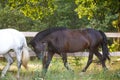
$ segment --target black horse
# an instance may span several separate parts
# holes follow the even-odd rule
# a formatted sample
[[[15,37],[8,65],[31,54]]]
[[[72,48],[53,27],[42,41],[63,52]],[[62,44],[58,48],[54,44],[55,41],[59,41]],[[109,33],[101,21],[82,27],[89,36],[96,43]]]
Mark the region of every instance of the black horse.
[[[95,30],[93,29],[82,29],[84,30],[76,29],[68,29],[64,27],[57,27],[53,28],[50,28],[40,32],[30,41],[30,43],[32,46],[38,58],[41,58],[42,56],[43,64],[43,70],[45,70],[45,74],[51,61],[53,56],[56,52],[58,54],[62,57],[64,64],[64,65],[69,71],[70,69],[67,62],[67,53],[70,53],[82,51],[86,49],[90,50],[89,51],[88,61],[86,66],[85,67],[82,71],[85,72],[89,65],[92,63],[93,55],[94,54],[98,57],[101,63],[103,68],[107,68],[106,67],[105,63],[106,59],[110,60],[109,55],[109,53],[107,45],[107,39],[105,34],[103,33],[105,32]],[[99,47],[102,47],[102,50],[103,54],[100,54],[98,50]],[[48,53],[45,52],[47,51]]]

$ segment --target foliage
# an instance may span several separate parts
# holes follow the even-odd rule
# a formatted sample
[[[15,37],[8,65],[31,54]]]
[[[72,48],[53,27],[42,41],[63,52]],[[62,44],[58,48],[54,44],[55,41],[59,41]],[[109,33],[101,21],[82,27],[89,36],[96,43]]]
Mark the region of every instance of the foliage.
[[[93,24],[87,27],[93,26],[91,27],[99,29],[106,31],[115,30],[112,24],[113,23],[111,22],[115,20],[119,17],[115,15],[118,15],[119,6],[118,8],[119,4],[120,6],[119,0],[116,1],[112,0],[75,0],[75,2],[78,6],[75,10],[78,14],[80,19],[81,18],[84,16],[87,16],[88,18],[89,21],[90,19],[90,24]],[[105,28],[107,29],[104,29]]]
[[[4,7],[4,9],[0,3],[0,27],[1,29],[6,28],[12,28],[17,29],[21,31],[39,31],[45,28],[47,28],[46,24],[42,22],[39,20],[33,20],[30,18],[25,16],[16,10],[12,10],[12,12],[9,7]]]
[[[31,18],[34,19],[41,19],[45,17],[46,16],[53,14],[53,13],[55,9],[55,7],[54,0],[17,0],[19,1],[13,0],[8,0],[7,5],[8,3],[8,7],[9,5],[11,10],[17,9],[18,10],[26,16]]]
[[[113,42],[114,43],[109,46],[107,47],[109,47],[109,51],[112,52],[114,52],[120,50],[119,48],[120,44],[117,43],[119,42],[114,40]]]
[[[118,12],[119,8],[119,3],[120,5],[119,0],[113,1],[115,0],[75,0],[75,2],[78,6],[75,11],[78,13],[79,17],[80,18],[84,16],[88,16],[88,19],[94,18],[101,21],[102,20],[105,18],[105,15],[112,14],[110,13],[115,14]]]
[[[116,14],[117,15],[113,15],[109,14],[111,15],[106,15],[102,23],[100,22],[102,21],[98,20],[94,19],[95,18],[90,19],[90,24],[86,27],[91,27],[98,30],[102,30],[108,32],[106,31],[113,32],[114,32],[118,30],[118,28],[112,24],[113,21],[117,19],[118,15]]]
[[[71,28],[79,28],[90,27],[103,30],[106,31],[112,31],[110,30],[116,31],[115,27],[113,27],[112,22],[113,21],[117,19],[118,15],[117,13],[119,8],[119,1],[117,0],[118,3],[115,2],[117,1],[111,0],[101,0],[103,1],[97,0],[74,0],[76,1],[70,0],[44,0],[36,0],[38,1],[33,0],[29,1],[30,0],[15,1],[17,0],[2,0],[0,1],[1,5],[1,9],[3,9],[5,10],[3,11],[5,12],[1,11],[2,15],[0,16],[2,17],[6,20],[3,20],[3,21],[7,20],[6,24],[7,23],[12,23],[15,22],[21,18],[21,20],[17,23],[12,26],[14,26],[18,27],[19,26],[29,26],[31,27],[26,29],[22,28],[22,29],[27,30],[34,30],[32,31],[44,29],[49,27],[60,26],[65,26]],[[9,20],[5,19],[4,16],[7,16]],[[12,17],[14,21],[12,22],[11,21],[13,20],[11,19]],[[10,25],[8,24],[4,25],[6,26]],[[25,24],[20,24],[20,23],[24,23]],[[6,9],[3,8],[7,8],[6,7],[8,8]],[[21,25],[16,25],[19,24]],[[4,27],[3,24],[2,26]],[[79,15],[79,19],[78,17]],[[87,19],[88,17],[88,21]],[[2,22],[2,18],[1,20]],[[15,16],[17,17],[14,17]],[[87,25],[89,26],[86,26]]]
[[[113,27],[112,22],[112,21],[117,19],[118,15],[116,13],[118,9],[118,4],[114,7],[113,8],[110,6],[116,4],[115,1],[101,1],[97,0],[96,2],[93,0],[86,0],[88,1],[82,0],[78,0],[72,1],[74,0],[53,0],[43,1],[39,0],[37,1],[32,0],[32,1],[27,0],[23,1],[7,0],[1,0],[1,4],[2,8],[3,9],[7,7],[9,9],[5,9],[6,12],[2,13],[2,10],[1,13],[4,14],[0,17],[5,16],[7,19],[6,15],[10,16],[8,17],[10,22],[6,19],[8,21],[5,23],[11,23],[19,21],[19,22],[11,26],[13,26],[20,27],[20,28],[17,29],[21,29],[35,31],[40,30],[50,27],[61,26],[65,26],[71,28],[79,28],[90,27],[106,31],[111,31],[109,30],[116,31],[115,27]],[[20,26],[25,26],[24,28],[21,28]],[[7,26],[8,26],[8,24],[4,25]],[[20,20],[19,20],[20,18],[22,19]],[[80,17],[82,19],[79,19]],[[3,22],[1,23],[2,25],[3,23]],[[3,25],[1,26],[5,27]],[[27,27],[28,25],[29,27],[29,28]],[[77,14],[78,12],[78,16]],[[19,15],[20,17],[18,17]],[[87,19],[88,17],[88,21]],[[17,20],[15,20],[16,18]],[[11,22],[12,20],[13,22]],[[115,14],[117,15],[114,15]],[[14,17],[15,16],[17,17]],[[28,17],[25,17],[26,16]],[[79,18],[78,17],[79,15]],[[31,18],[33,19],[30,19]],[[26,27],[26,29],[25,28]]]
[[[4,3],[1,3],[1,10],[0,14],[1,20],[0,18],[1,24],[1,28],[8,28],[8,26],[12,28],[15,28],[19,30],[30,31],[40,31],[49,27],[62,26],[68,27],[71,28],[84,28],[88,23],[88,21],[86,17],[85,17],[81,19],[79,19],[77,15],[74,11],[74,10],[76,7],[76,6],[73,0],[69,1],[65,0],[55,0],[54,3],[56,4],[56,8],[52,14],[42,17],[42,19],[36,19],[34,20],[30,18],[32,17],[27,17],[22,14],[17,7],[13,7],[15,8],[11,10],[11,6],[7,6],[6,8],[5,2],[3,1]],[[62,3],[62,7],[61,5]]]
[[[54,14],[48,16],[42,19],[42,22],[46,22],[44,23],[48,24],[48,27],[60,26],[64,26],[70,28],[78,28],[85,27],[86,24],[88,24],[88,20],[86,18],[80,19],[79,19],[77,14],[76,14],[74,10],[76,7],[76,6],[73,0],[55,0],[56,7],[56,11],[55,9]]]
[[[3,28],[15,28],[21,30],[28,30],[28,27],[31,26],[33,25],[29,23],[32,22],[31,20],[26,17],[25,17],[17,12],[16,11],[12,11],[12,13],[7,6],[6,8],[2,9],[0,9],[0,26],[1,30]]]

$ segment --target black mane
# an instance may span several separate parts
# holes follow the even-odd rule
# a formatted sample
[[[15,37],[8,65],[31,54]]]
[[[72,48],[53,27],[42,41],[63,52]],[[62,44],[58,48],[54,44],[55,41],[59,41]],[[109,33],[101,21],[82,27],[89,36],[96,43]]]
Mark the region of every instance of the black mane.
[[[53,32],[61,30],[64,30],[68,28],[65,27],[51,27],[53,28],[49,28],[42,31],[36,34],[36,35],[32,40],[32,41],[41,40],[42,39]],[[31,42],[30,41],[30,43],[31,43]]]

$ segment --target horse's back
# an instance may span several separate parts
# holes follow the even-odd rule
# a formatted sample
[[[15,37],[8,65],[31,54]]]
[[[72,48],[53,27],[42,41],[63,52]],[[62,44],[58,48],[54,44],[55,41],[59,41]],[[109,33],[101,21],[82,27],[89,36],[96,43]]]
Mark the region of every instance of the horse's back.
[[[3,35],[4,37],[3,37],[5,39],[7,38],[8,39],[8,36],[11,39],[12,37],[13,39],[18,39],[14,41],[19,41],[20,39],[24,38],[24,35],[20,32],[18,30],[9,28],[9,29],[2,29],[2,30],[0,30],[0,36],[2,36]],[[4,35],[5,35],[5,36]]]
[[[64,52],[77,52],[81,50],[84,50],[84,48],[87,48],[89,44],[89,42],[79,30],[75,30],[71,29],[73,30],[69,29],[67,29],[65,30],[53,32],[53,33],[49,35],[55,38],[53,39],[51,39],[52,45],[53,45],[57,48],[56,49],[60,50]],[[53,40],[55,41],[52,41]]]
[[[0,48],[0,53],[5,53],[11,49],[15,49],[15,45],[16,47],[16,48],[22,45],[25,39],[24,35],[20,32],[14,29],[1,29],[0,32],[0,39],[1,37],[0,42],[1,47]]]
[[[56,46],[59,50],[63,50],[63,51],[65,50],[67,52],[73,52],[77,51],[75,52],[80,51],[86,49],[90,47],[94,47],[99,44],[100,44],[100,43],[102,39],[102,37],[100,33],[99,32],[99,31],[92,29],[86,29],[82,30],[78,29],[65,29],[67,30],[57,31],[52,33],[52,37],[53,35],[55,39],[54,43],[52,40],[53,44],[58,44],[53,46]]]

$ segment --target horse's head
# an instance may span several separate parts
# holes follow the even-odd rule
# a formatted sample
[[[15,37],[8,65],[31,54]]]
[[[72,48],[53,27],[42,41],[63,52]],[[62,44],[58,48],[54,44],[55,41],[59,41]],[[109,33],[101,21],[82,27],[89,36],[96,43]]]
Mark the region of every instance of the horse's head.
[[[34,52],[35,52],[37,57],[39,58],[37,59],[42,59],[45,51],[46,51],[47,47],[47,43],[41,41],[37,42],[33,41],[30,41],[29,43],[33,48]]]
[[[44,53],[45,52],[47,47],[48,47],[47,44],[47,42],[49,42],[54,39],[51,39],[54,37],[50,35],[52,34],[50,33],[52,33],[59,30],[62,31],[60,30],[64,30],[67,28],[63,27],[53,27],[55,28],[50,28],[42,31],[36,34],[34,38],[30,41],[30,43],[32,46],[38,58],[42,58]]]

